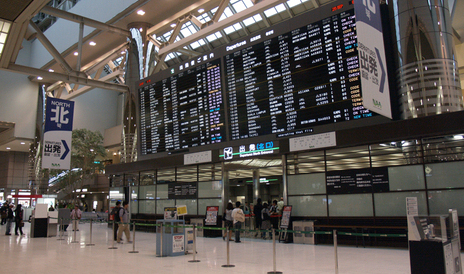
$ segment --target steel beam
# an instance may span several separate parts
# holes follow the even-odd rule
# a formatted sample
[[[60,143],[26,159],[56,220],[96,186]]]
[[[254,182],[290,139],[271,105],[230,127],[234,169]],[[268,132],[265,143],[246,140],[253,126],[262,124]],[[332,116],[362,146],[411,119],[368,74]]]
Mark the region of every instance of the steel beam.
[[[73,91],[67,95],[62,97],[61,98],[65,100],[70,100],[79,96],[95,88],[97,88],[93,86],[86,86],[84,87]],[[102,81],[110,81],[117,78],[121,75],[124,74],[124,71],[116,71],[101,78],[99,79]]]
[[[212,18],[212,22],[217,23],[224,12],[225,9],[228,5],[230,1],[231,0],[222,0],[220,4],[219,5],[217,10]]]
[[[131,37],[130,31],[108,24],[104,23],[88,18],[75,14],[60,10],[49,6],[45,6],[41,11],[41,12],[57,17],[78,23],[82,23],[88,26],[101,30],[107,31],[128,37]]]
[[[121,92],[129,92],[129,86],[123,85],[96,80],[77,76],[58,73],[20,65],[14,64],[10,64],[7,69],[7,70],[27,75],[41,76],[58,81],[62,81],[67,83],[71,83],[79,85],[91,86],[97,88],[99,88]]]
[[[174,51],[179,48],[182,48],[194,42],[228,26],[235,24],[237,22],[241,21],[270,8],[275,6],[281,3],[286,1],[284,0],[270,0],[266,1],[263,1],[243,11],[225,19],[221,21],[204,28],[197,32],[179,41],[172,44],[167,45],[159,50],[159,54],[168,53]]]
[[[201,55],[201,54],[195,51],[183,48],[180,48],[176,50],[176,51],[181,53],[187,55],[187,56],[196,57],[200,55]]]

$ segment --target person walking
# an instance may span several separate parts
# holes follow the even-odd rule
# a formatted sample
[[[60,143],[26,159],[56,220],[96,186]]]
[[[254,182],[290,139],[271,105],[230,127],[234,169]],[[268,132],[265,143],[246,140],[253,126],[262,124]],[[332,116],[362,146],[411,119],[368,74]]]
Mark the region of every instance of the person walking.
[[[246,221],[245,220],[245,217],[243,211],[240,207],[241,204],[238,200],[236,203],[236,208],[233,210],[231,216],[232,214],[233,223],[235,231],[235,241],[236,243],[240,243],[240,231],[242,222]]]
[[[228,228],[229,230],[229,235],[227,235],[227,230],[225,231],[224,232],[223,240],[227,239],[225,238],[227,237],[229,241],[232,241],[232,233],[233,223],[232,212],[234,208],[233,209],[233,205],[230,201],[227,205],[227,206],[226,210],[224,214],[225,224],[225,228]]]
[[[73,227],[73,231],[79,231],[79,221],[81,218],[82,214],[81,210],[80,210],[78,205],[75,205],[75,208],[72,210],[71,215],[72,223]]]
[[[23,218],[23,214],[22,205],[20,204],[16,207],[15,212],[15,235],[19,235],[18,233],[18,229],[19,227],[20,234],[23,235],[22,227],[24,226]]]
[[[133,243],[130,239],[130,223],[129,225],[130,220],[129,205],[128,201],[124,201],[122,210],[119,211],[119,215],[121,224],[119,225],[119,229],[117,237],[117,242],[122,244],[122,235],[124,231],[128,243]]]
[[[7,214],[8,208],[8,204],[6,202],[1,206],[0,211],[1,218],[1,222],[0,224],[2,225],[6,224],[7,220]]]
[[[117,234],[118,236],[118,232],[119,222],[121,222],[119,214],[120,210],[122,209],[120,200],[119,202],[118,200],[116,203],[116,206],[112,209],[111,214],[113,216],[114,228],[113,232],[114,236],[114,240],[117,241],[118,239]]]
[[[14,216],[13,213],[13,209],[14,205],[12,204],[10,204],[8,209],[7,212],[7,221],[6,226],[7,224],[6,231],[5,235],[11,235],[10,230],[11,232],[11,227]]]

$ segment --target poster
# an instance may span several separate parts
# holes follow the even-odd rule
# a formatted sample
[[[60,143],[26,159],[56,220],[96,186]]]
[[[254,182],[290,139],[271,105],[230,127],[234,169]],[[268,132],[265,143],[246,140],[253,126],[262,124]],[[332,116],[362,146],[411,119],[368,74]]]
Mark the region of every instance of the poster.
[[[205,225],[215,225],[217,224],[217,220],[219,208],[218,206],[207,206],[206,214]]]
[[[292,206],[284,206],[282,213],[282,216],[280,228],[288,229],[290,222],[291,213],[292,209]]]
[[[180,252],[184,252],[184,235],[173,235],[173,241],[172,252],[175,253]]]
[[[174,220],[178,219],[177,214],[177,208],[175,207],[165,207],[164,210],[164,220]]]
[[[177,215],[180,216],[186,215],[188,214],[187,210],[187,206],[185,205],[178,205],[177,208]]]

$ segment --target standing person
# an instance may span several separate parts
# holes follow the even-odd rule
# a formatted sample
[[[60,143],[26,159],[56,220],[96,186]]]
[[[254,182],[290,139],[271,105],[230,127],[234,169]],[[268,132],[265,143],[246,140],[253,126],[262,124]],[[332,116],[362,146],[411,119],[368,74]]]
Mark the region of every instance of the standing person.
[[[271,226],[270,220],[270,216],[269,212],[268,205],[269,204],[265,203],[263,204],[263,208],[261,212],[262,223],[261,228],[263,230],[269,230]],[[261,233],[262,240],[266,238],[266,233],[265,231]],[[269,232],[270,238],[271,236],[271,232]]]
[[[279,215],[277,208],[277,200],[273,200],[272,206],[270,208],[269,213],[270,211],[271,220],[271,224],[273,228],[277,230],[278,229]],[[276,234],[277,236],[277,232],[275,232]]]
[[[1,225],[2,225],[6,224],[7,220],[7,214],[8,208],[8,204],[5,202],[0,209],[1,221]]]
[[[283,197],[281,197],[279,202],[277,202],[277,211],[279,215],[281,215],[283,210],[284,205],[284,201]]]
[[[118,233],[117,242],[122,244],[123,243],[121,240],[123,231],[125,233],[128,244],[133,242],[130,239],[130,227],[129,229],[130,223],[129,225],[130,219],[130,214],[128,209],[129,205],[128,201],[124,201],[122,210],[119,211],[119,215],[121,224],[119,225],[119,229]]]
[[[232,212],[231,216],[232,216],[235,232],[235,241],[236,243],[240,243],[240,235],[241,223],[245,221],[245,217],[242,209],[240,209],[240,207],[241,203],[238,201],[237,200],[235,209]],[[241,219],[240,215],[243,217],[241,221],[240,219]]]
[[[79,222],[80,218],[81,220],[82,213],[78,206],[79,205],[75,205],[75,208],[72,210],[71,215],[72,223],[73,227],[73,231],[79,231],[79,226],[78,228]]]
[[[7,224],[6,231],[5,235],[11,235],[10,230],[11,232],[11,227],[14,216],[13,213],[13,209],[14,205],[12,204],[10,204],[8,209],[7,212],[7,221],[6,226]]]
[[[111,214],[113,216],[114,228],[113,232],[114,236],[114,240],[116,241],[118,240],[118,236],[117,238],[119,224],[117,223],[121,222],[120,218],[119,213],[122,208],[121,207],[121,203],[122,202],[118,201],[116,202],[116,206],[112,209]]]
[[[232,212],[234,208],[233,209],[233,205],[230,201],[227,205],[226,211],[224,212],[225,224],[225,228],[229,228],[229,235],[225,234],[227,233],[227,230],[226,230],[224,235],[223,238],[224,241],[227,235],[229,241],[232,241],[232,231],[233,223]]]
[[[23,219],[23,213],[22,206],[20,203],[15,210],[15,235],[18,235],[18,229],[19,227],[20,234],[23,235],[23,233],[22,228],[24,224]]]
[[[256,230],[260,230],[262,225],[262,214],[261,212],[263,208],[262,203],[262,199],[260,198],[258,198],[257,203],[254,207],[253,210],[253,214],[254,212],[255,218]],[[257,231],[255,237],[259,236],[258,235],[258,232]]]

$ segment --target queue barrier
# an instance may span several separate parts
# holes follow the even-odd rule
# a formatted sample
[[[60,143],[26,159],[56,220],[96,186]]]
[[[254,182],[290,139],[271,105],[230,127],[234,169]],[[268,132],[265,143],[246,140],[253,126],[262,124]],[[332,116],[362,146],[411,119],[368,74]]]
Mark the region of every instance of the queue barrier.
[[[113,224],[113,230],[115,224],[128,224],[133,226],[133,250],[128,253],[139,253],[135,249],[135,236],[136,226],[155,227],[161,226],[161,234],[163,231],[163,226],[171,228],[193,228],[193,244],[194,248],[193,253],[193,259],[188,262],[201,262],[195,259],[196,253],[196,229],[213,230],[219,230],[226,231],[228,236],[229,230],[234,231],[238,231],[248,233],[254,233],[258,232],[265,233],[271,232],[273,236],[272,238],[273,242],[273,271],[268,272],[268,274],[279,274],[284,273],[276,270],[276,232],[281,233],[293,233],[321,235],[333,235],[334,251],[334,270],[335,274],[338,274],[338,242],[337,235],[350,236],[373,237],[407,237],[407,234],[396,234],[374,233],[363,233],[343,232],[335,230],[331,231],[306,231],[282,229],[277,229],[273,228],[269,230],[239,229],[231,228],[207,227],[194,225],[175,225],[161,224],[138,223],[136,222],[128,223],[109,221],[88,219],[90,220],[80,219],[79,222],[85,223],[90,222],[90,242],[87,246],[92,245],[92,223],[95,222]],[[227,255],[227,264],[222,267],[234,267],[235,265],[230,264],[230,258],[229,241],[226,241]],[[108,249],[118,249],[114,245],[114,236],[112,246]],[[74,232],[73,242],[76,241],[76,232]],[[62,223],[65,218],[60,218]],[[60,233],[60,238],[63,236]],[[65,220],[71,220],[70,218]]]

